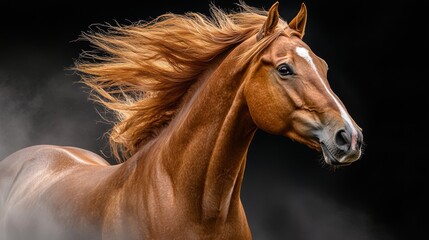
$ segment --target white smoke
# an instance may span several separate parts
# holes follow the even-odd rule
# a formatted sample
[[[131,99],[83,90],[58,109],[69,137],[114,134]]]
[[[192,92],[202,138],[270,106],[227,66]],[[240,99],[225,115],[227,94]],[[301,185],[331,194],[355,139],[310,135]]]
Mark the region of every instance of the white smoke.
[[[267,147],[256,135],[255,144],[250,150],[249,155],[247,173],[244,177],[244,182],[242,192],[242,200],[254,240],[281,240],[285,239],[300,240],[385,240],[397,239],[376,219],[377,214],[359,206],[356,202],[348,202],[341,191],[335,192],[336,186],[326,187],[323,182],[328,176],[335,173],[318,165],[313,153],[304,146],[286,141],[271,142]],[[308,161],[307,168],[296,164],[303,161]],[[299,155],[301,151],[310,151],[308,155]],[[337,169],[336,172],[342,171],[344,169]],[[255,169],[254,165],[260,166]]]
[[[6,75],[0,71],[0,149],[0,159],[3,159],[7,155],[21,147],[31,144],[31,137],[30,135],[33,127],[32,120],[34,115],[38,110],[40,106],[40,97],[36,97],[27,101],[21,100],[26,97],[25,93],[21,92],[4,84],[9,81]]]
[[[277,188],[283,192],[270,198],[271,200],[260,201],[261,208],[253,220],[253,233],[254,239],[273,239],[334,240],[340,240],[344,239],[351,240],[383,240],[392,239],[387,233],[374,228],[376,225],[369,215],[360,210],[351,208],[347,203],[342,203],[335,199],[313,189],[299,188],[298,186]],[[265,208],[265,212],[260,212],[263,208]]]
[[[3,222],[3,216],[1,216],[0,223],[0,229],[2,230],[0,233],[0,240],[32,240],[30,239],[39,240],[56,240],[63,239],[64,234],[64,228],[62,227],[53,220],[51,216],[48,215],[47,211],[39,211],[36,218],[27,212],[16,209],[13,213],[6,213],[7,221]],[[1,228],[3,224],[3,230]]]
[[[63,69],[58,70],[49,77],[33,85],[28,84],[29,80],[14,77],[12,85],[10,77],[0,70],[0,159],[4,158],[15,151],[28,146],[40,144],[68,145],[83,148],[94,151],[99,154],[102,150],[108,153],[108,147],[106,139],[101,139],[108,126],[105,124],[101,124],[101,119],[95,111],[93,103],[88,100],[88,95],[82,84],[78,84],[76,76],[67,75]],[[24,87],[19,86],[18,82],[22,82]]]

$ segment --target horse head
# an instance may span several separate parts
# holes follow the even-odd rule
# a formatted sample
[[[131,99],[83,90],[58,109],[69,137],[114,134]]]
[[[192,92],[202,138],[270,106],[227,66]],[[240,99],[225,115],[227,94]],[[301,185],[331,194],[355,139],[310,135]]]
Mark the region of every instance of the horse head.
[[[305,32],[307,17],[306,7],[303,3],[299,12],[288,24],[284,21],[279,21],[278,3],[275,3],[270,9],[266,20],[257,36],[257,41],[268,41],[269,38],[273,39],[269,44],[258,56],[253,59],[253,66],[250,71],[251,78],[246,79],[244,93],[252,119],[257,127],[269,133],[283,135],[322,152],[326,163],[330,165],[347,165],[359,159],[361,155],[363,136],[360,128],[354,121],[337,95],[331,90],[327,77],[328,65],[322,58],[318,57],[302,39]]]

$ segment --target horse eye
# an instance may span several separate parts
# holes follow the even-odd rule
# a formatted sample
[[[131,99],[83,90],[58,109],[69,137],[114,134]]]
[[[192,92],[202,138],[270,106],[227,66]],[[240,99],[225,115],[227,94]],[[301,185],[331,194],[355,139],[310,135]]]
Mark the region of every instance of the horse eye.
[[[281,76],[287,76],[292,75],[294,74],[289,65],[285,64],[282,64],[277,67],[277,70]]]

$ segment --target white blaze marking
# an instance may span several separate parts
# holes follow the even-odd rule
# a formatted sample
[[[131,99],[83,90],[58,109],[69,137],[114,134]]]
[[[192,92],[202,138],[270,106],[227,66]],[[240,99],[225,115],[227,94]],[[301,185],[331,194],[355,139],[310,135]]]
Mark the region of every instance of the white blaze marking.
[[[357,130],[355,129],[351,119],[349,115],[345,109],[342,106],[337,99],[331,92],[323,80],[318,72],[316,67],[310,55],[309,56],[309,52],[306,48],[300,47],[296,47],[296,50],[297,54],[306,60],[314,71],[327,92],[333,99],[340,111],[342,117],[348,124],[351,127],[352,131],[352,139],[351,146],[354,151],[357,139]]]

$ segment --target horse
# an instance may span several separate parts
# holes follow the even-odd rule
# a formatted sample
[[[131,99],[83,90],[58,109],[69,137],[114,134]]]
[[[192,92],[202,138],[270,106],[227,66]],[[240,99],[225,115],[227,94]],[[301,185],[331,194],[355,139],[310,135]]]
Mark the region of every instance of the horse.
[[[228,12],[212,5],[210,15],[193,12],[182,14],[165,13],[153,20],[125,25],[107,25],[105,30],[91,30],[82,34],[81,39],[89,41],[94,51],[83,51],[73,68],[91,90],[92,99],[106,108],[116,118],[108,136],[113,153],[120,161],[116,164],[110,164],[100,156],[90,151],[70,146],[46,145],[29,146],[13,153],[0,162],[0,236],[1,240],[33,239],[251,239],[251,232],[240,197],[240,190],[245,172],[246,156],[254,134],[259,129],[270,134],[287,137],[321,153],[323,163],[334,168],[350,165],[361,157],[363,139],[362,130],[354,121],[339,98],[332,90],[327,79],[328,64],[315,54],[303,40],[307,21],[307,9],[304,3],[290,23],[280,18],[277,1],[267,10],[251,7],[240,1],[239,10]]]

